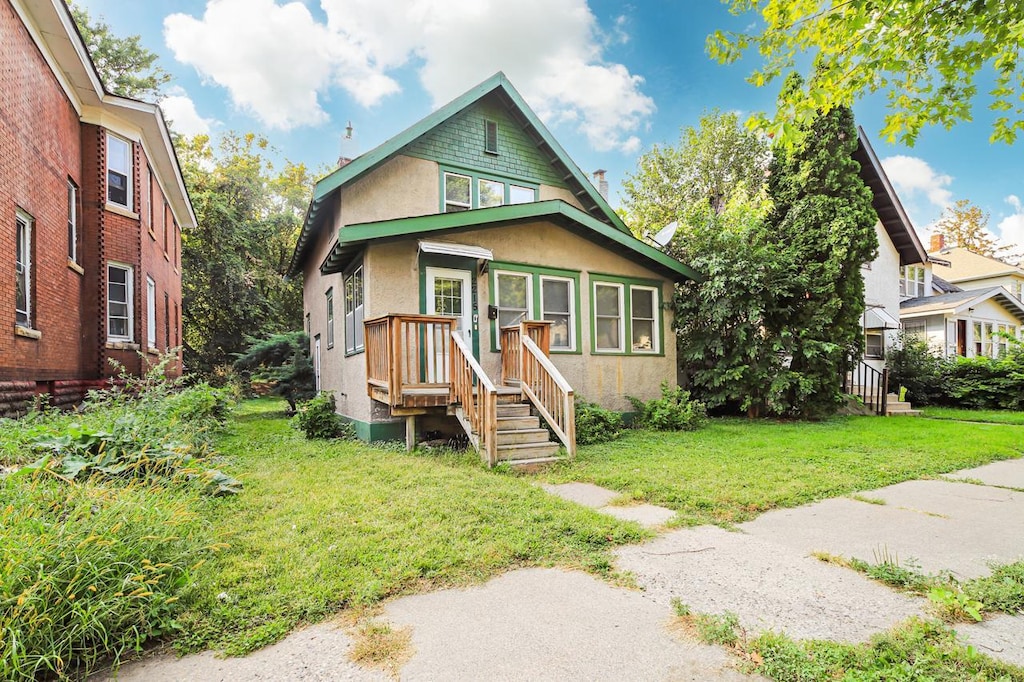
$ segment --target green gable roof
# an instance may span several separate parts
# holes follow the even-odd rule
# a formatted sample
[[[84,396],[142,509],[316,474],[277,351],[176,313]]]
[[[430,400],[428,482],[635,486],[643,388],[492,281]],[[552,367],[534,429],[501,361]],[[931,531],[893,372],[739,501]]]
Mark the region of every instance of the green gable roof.
[[[344,226],[339,231],[338,240],[320,267],[321,274],[339,273],[362,250],[368,241],[409,239],[427,235],[499,227],[539,220],[546,220],[603,245],[627,258],[659,273],[674,281],[700,278],[694,270],[627,233],[622,232],[561,200],[546,201],[382,221]]]
[[[312,238],[330,214],[329,208],[333,198],[342,186],[359,178],[378,167],[399,152],[425,156],[423,138],[443,124],[472,108],[479,102],[482,108],[500,105],[526,138],[532,140],[537,154],[546,157],[547,167],[555,171],[554,177],[545,177],[545,182],[568,187],[593,218],[626,235],[630,235],[629,229],[563,149],[503,74],[499,72],[407,129],[320,180],[316,185],[289,267],[289,275],[298,272]]]

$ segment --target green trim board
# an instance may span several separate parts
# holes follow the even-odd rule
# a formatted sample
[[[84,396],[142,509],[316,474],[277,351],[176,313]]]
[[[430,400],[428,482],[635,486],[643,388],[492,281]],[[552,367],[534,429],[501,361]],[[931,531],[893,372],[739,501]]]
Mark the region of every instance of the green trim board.
[[[320,227],[325,207],[331,206],[334,195],[342,186],[359,178],[376,168],[410,144],[490,93],[497,92],[507,104],[510,115],[534,136],[540,149],[547,149],[550,163],[564,168],[564,179],[583,203],[590,203],[590,215],[596,220],[623,234],[630,234],[628,227],[537,117],[501,71],[427,116],[415,124],[317,182],[288,269],[289,276],[298,273],[312,234]]]
[[[367,241],[409,238],[431,233],[454,232],[495,227],[537,220],[548,220],[604,246],[626,247],[624,251],[615,249],[620,254],[656,271],[674,281],[702,279],[696,271],[632,236],[621,232],[562,200],[556,199],[532,203],[511,205],[350,225],[340,228],[336,243],[320,267],[321,274],[330,274],[340,271]]]
[[[535,320],[542,309],[541,292],[541,276],[549,276],[569,279],[574,282],[575,349],[569,350],[552,348],[549,353],[567,355],[582,354],[582,323],[580,283],[580,271],[562,269],[512,262],[492,261],[489,266],[489,305],[497,305],[495,297],[496,289],[496,276],[498,271],[517,272],[532,275],[532,309]],[[499,332],[497,320],[490,320],[491,341],[490,352],[500,352],[498,345]]]
[[[342,414],[338,414],[345,423],[353,425],[356,437],[365,442],[405,440],[405,421],[364,422]]]
[[[664,294],[661,281],[598,273],[588,273],[590,292],[590,325],[591,355],[604,356],[660,357],[665,355],[664,316],[663,312]],[[602,351],[597,349],[597,316],[596,287],[601,284],[622,285],[623,297],[622,316],[623,350]],[[658,335],[658,352],[636,351],[632,349],[632,301],[631,290],[633,286],[654,289],[657,293],[657,300],[654,305],[656,320],[655,324]]]

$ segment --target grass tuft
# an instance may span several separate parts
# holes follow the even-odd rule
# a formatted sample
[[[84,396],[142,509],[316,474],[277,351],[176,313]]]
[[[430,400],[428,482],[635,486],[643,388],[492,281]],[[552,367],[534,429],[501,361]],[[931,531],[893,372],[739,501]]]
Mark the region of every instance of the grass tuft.
[[[353,644],[349,654],[351,660],[361,666],[384,671],[397,680],[401,669],[412,656],[413,650],[411,643],[412,632],[410,627],[395,629],[389,624],[369,619],[356,626],[353,632]]]

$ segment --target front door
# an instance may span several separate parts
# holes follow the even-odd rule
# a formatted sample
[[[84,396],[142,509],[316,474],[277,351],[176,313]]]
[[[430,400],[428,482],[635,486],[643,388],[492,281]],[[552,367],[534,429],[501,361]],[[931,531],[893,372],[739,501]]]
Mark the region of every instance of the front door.
[[[472,273],[466,270],[432,267],[426,267],[426,314],[452,316],[456,318],[456,328],[454,333],[458,333],[472,352],[473,347],[472,302]],[[437,342],[431,339],[428,343],[428,352],[435,354],[436,367],[445,369],[448,365],[446,356],[448,352],[447,344]],[[447,382],[447,372],[442,369],[443,376],[435,377],[438,382]]]

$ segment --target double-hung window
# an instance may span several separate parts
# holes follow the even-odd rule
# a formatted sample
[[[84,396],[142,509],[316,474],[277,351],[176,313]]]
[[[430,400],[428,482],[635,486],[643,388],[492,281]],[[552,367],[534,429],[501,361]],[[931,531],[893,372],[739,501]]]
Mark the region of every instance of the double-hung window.
[[[520,322],[542,320],[550,323],[549,351],[563,353],[578,352],[579,323],[577,313],[579,306],[579,273],[575,271],[550,268],[513,263],[491,263],[490,302],[496,309],[496,319],[492,326],[492,351],[500,350],[501,329],[505,327],[518,326]]]
[[[875,359],[884,359],[884,334],[879,331],[871,330],[865,332],[865,357]]]
[[[532,318],[532,274],[523,272],[507,272],[497,271],[495,275],[495,285],[496,289],[494,298],[498,309],[498,328],[517,325],[521,322]]]
[[[657,354],[662,352],[661,341],[659,288],[653,284],[642,284],[624,280],[620,281],[594,281],[592,296],[594,353]]]
[[[132,210],[132,194],[131,190],[132,178],[132,164],[131,143],[121,138],[108,133],[106,138],[107,142],[107,202]]]
[[[442,170],[443,212],[463,211],[478,208],[488,208],[511,204],[531,203],[537,200],[537,189],[520,182],[493,177],[482,176],[466,171]]]
[[[70,179],[67,182],[67,223],[68,245],[68,260],[74,263],[78,263],[78,242],[77,219],[77,200],[78,188]]]
[[[454,173],[444,172],[444,181],[445,212],[455,212],[468,210],[472,208],[472,179],[468,176]]]
[[[15,306],[16,314],[15,319],[16,325],[28,328],[32,326],[32,241],[33,221],[31,217],[19,210],[15,217],[16,224],[15,245]]]
[[[147,339],[147,348],[152,349],[156,349],[157,337],[156,325],[157,321],[156,304],[156,286],[155,282],[151,277],[147,276],[147,298],[146,317]]]
[[[326,295],[327,329],[327,348],[330,349],[334,347],[334,312],[333,287],[327,290]]]
[[[573,351],[576,347],[574,316],[575,298],[574,286],[575,281],[569,278],[541,275],[540,279],[541,291],[541,318],[552,323],[550,329],[550,349],[555,350]]]
[[[111,263],[107,266],[107,332],[108,340],[112,341],[131,342],[133,338],[132,293],[132,267]]]
[[[913,298],[924,296],[925,272],[924,268],[920,266],[911,265],[901,267],[900,286],[900,295]]]
[[[364,350],[365,345],[364,338],[364,294],[363,267],[361,263],[344,277],[345,299],[345,343],[346,353],[353,353]]]

